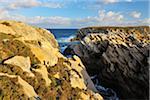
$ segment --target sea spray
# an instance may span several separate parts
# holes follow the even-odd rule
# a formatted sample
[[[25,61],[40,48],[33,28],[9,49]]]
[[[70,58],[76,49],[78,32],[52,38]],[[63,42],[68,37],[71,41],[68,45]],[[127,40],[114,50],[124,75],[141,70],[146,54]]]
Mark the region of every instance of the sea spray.
[[[77,42],[71,42],[71,38],[72,40],[75,36],[77,31],[77,29],[47,29],[53,33],[59,44],[60,50],[62,52],[63,54],[63,52],[67,47],[68,45],[76,43]]]

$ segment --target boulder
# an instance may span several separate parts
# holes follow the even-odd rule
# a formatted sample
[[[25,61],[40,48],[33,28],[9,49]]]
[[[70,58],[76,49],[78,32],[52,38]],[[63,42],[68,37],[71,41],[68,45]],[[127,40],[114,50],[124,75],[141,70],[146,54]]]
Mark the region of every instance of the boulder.
[[[7,21],[1,20],[0,23],[0,99],[9,100],[14,100],[21,99],[26,100],[30,99],[45,100],[54,100],[58,99],[63,100],[73,100],[71,99],[80,100],[90,99],[97,100],[103,100],[103,97],[99,94],[98,94],[96,89],[94,85],[86,71],[82,63],[78,57],[70,58],[69,59],[63,56],[59,51],[59,47],[57,42],[53,34],[46,30],[36,27],[27,25],[21,22],[11,21]]]
[[[80,57],[88,72],[90,76],[97,75],[99,82],[100,85],[113,89],[121,99],[148,99],[149,95],[149,66],[148,62],[150,43],[150,34],[149,27],[147,26],[139,26],[137,27],[93,27],[83,28],[79,30],[76,38],[78,38],[80,42],[80,43],[68,46],[64,52],[64,54],[71,55],[76,55]]]

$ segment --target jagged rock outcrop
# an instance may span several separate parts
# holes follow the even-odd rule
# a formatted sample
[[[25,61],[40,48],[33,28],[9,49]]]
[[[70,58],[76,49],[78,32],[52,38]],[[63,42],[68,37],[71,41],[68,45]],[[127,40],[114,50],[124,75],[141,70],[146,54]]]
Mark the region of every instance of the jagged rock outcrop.
[[[80,57],[87,70],[90,75],[97,75],[101,85],[111,88],[116,91],[120,98],[125,99],[148,99],[149,95],[149,66],[148,62],[150,46],[150,34],[149,27],[140,26],[138,27],[91,27],[80,29],[78,32],[76,39],[80,40],[80,43],[70,45],[64,52],[65,55],[76,55]]]
[[[77,56],[68,59],[62,55],[59,51],[57,42],[53,35],[48,31],[44,29],[39,28],[27,25],[23,23],[14,21],[0,21],[0,99],[7,100],[16,100],[21,99],[26,100],[30,99],[45,100],[53,100],[57,99],[64,100],[102,100],[102,95],[98,94],[96,89],[85,69],[85,68],[80,60]]]

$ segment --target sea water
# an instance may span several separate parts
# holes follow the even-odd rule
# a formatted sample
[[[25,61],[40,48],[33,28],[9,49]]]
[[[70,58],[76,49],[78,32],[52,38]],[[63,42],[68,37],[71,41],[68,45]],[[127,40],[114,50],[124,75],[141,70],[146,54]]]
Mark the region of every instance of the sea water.
[[[60,50],[63,54],[63,52],[66,48],[66,47],[72,43],[74,42],[69,41],[72,39],[76,36],[77,32],[78,29],[47,29],[52,33],[53,33],[55,37],[58,42],[60,47]]]

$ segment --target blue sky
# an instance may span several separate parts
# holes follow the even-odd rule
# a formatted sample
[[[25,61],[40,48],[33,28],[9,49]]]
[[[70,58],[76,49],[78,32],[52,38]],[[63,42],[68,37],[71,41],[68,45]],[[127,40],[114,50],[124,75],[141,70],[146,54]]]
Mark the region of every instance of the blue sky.
[[[0,0],[0,19],[18,20],[33,25],[46,28],[78,28],[90,26],[121,26],[142,25],[149,25],[150,23],[149,10],[149,0]]]

